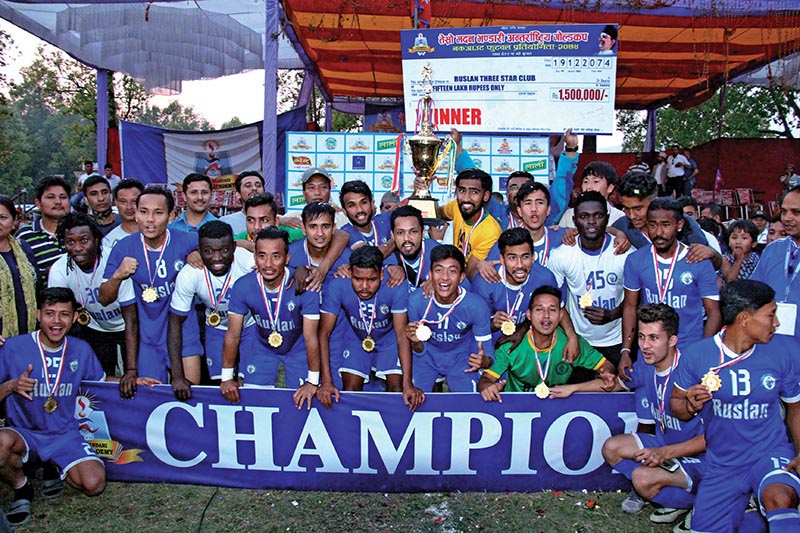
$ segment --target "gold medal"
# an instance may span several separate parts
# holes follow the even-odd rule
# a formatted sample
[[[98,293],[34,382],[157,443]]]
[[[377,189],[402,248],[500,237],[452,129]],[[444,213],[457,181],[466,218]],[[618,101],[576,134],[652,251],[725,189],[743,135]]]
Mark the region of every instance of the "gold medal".
[[[508,320],[501,323],[500,329],[503,335],[509,336],[515,333],[516,329],[516,325],[512,320]]]
[[[90,322],[91,317],[88,312],[85,308],[80,308],[77,313],[78,313],[77,318],[77,323],[82,326],[87,326]]]
[[[548,386],[544,382],[540,382],[534,389],[534,392],[537,398],[544,399],[548,398],[550,394],[550,390]]]
[[[426,342],[430,339],[432,335],[432,331],[430,327],[425,324],[420,324],[417,328],[415,334],[418,340],[422,342]]]
[[[711,393],[715,392],[719,390],[722,384],[720,377],[714,371],[710,370],[701,378],[701,384],[707,388]]]
[[[58,408],[58,404],[57,401],[52,397],[54,396],[49,396],[45,402],[44,405],[44,409],[46,413],[50,414],[54,412]]]
[[[151,286],[146,288],[142,292],[142,298],[144,302],[148,303],[152,303],[158,300],[158,293],[154,287]]]
[[[660,421],[660,429],[661,427],[662,434],[666,433],[666,429],[665,417],[661,417],[659,421]]]
[[[213,310],[207,317],[206,322],[208,326],[213,327],[218,326],[221,322],[221,315],[217,310]]]
[[[362,347],[367,353],[371,352],[375,350],[376,344],[374,340],[369,336],[367,336],[362,342]]]
[[[268,337],[268,342],[271,347],[276,348],[280,347],[283,342],[283,338],[281,334],[277,331],[273,331]]]
[[[586,293],[580,297],[579,302],[580,307],[583,308],[589,307],[593,305],[593,301],[591,296],[589,292]]]

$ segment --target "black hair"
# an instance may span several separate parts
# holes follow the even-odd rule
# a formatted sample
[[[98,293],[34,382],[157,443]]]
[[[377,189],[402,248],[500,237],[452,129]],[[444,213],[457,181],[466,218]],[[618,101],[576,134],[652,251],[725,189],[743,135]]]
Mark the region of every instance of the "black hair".
[[[287,231],[274,226],[267,226],[259,231],[254,241],[257,248],[257,242],[263,239],[272,240],[280,240],[284,242],[286,252],[288,253],[289,247],[289,235]]]
[[[244,179],[248,177],[254,176],[258,177],[263,187],[265,183],[263,176],[258,172],[254,170],[250,171],[245,171],[239,174],[234,182],[234,186],[237,193],[241,193],[241,184]]]
[[[711,218],[718,216],[721,217],[723,212],[722,207],[715,202],[710,202],[703,205],[702,210],[708,209],[711,216]]]
[[[394,231],[396,218],[407,217],[415,218],[418,220],[420,227],[424,229],[424,224],[422,215],[420,210],[413,206],[409,205],[401,205],[391,212],[390,221],[391,230]]]
[[[122,179],[113,190],[113,194],[115,199],[116,199],[118,192],[125,189],[130,189],[135,188],[139,190],[140,194],[144,191],[145,187],[139,180],[135,179]]]
[[[729,325],[733,323],[738,315],[742,312],[754,312],[773,301],[775,297],[775,292],[773,288],[763,282],[752,280],[741,280],[737,279],[727,284],[720,294],[720,306],[722,314],[723,325]]]
[[[503,204],[504,202],[504,198],[501,192],[494,191],[490,194],[499,202],[497,203]]]
[[[512,178],[514,178],[523,177],[528,179],[529,180],[533,180],[535,179],[533,175],[526,171],[517,170],[512,172],[511,172],[508,177],[509,182]]]
[[[658,197],[652,201],[648,207],[647,212],[648,214],[657,210],[661,210],[672,211],[676,221],[683,220],[683,210],[678,201],[670,197]]]
[[[682,196],[677,199],[677,201],[680,206],[682,210],[688,206],[693,206],[698,215],[700,211],[699,205],[696,199],[690,196]]]
[[[264,205],[268,205],[272,210],[274,215],[278,216],[278,207],[273,195],[268,192],[264,192],[252,196],[245,201],[243,211],[245,214],[250,208]]]
[[[39,310],[43,309],[46,305],[61,303],[70,303],[73,311],[77,309],[78,305],[73,292],[70,288],[60,287],[50,287],[42,289],[39,293],[37,308]]]
[[[534,245],[530,232],[526,229],[521,227],[514,228],[508,229],[502,232],[498,239],[498,246],[501,254],[505,253],[506,248],[510,246],[516,246],[526,244],[530,245],[532,253]]]
[[[491,176],[484,171],[476,168],[470,168],[462,171],[456,176],[455,183],[456,187],[458,187],[461,180],[468,179],[475,179],[480,180],[483,191],[492,191],[493,181]]]
[[[466,271],[466,263],[465,258],[461,250],[452,245],[446,244],[435,246],[431,252],[430,263],[432,269],[434,263],[449,259],[455,259],[459,265],[462,273]]]
[[[198,231],[198,239],[219,239],[227,237],[233,238],[233,232],[230,225],[220,220],[211,220],[201,226]]]
[[[98,184],[98,183],[104,183],[110,192],[112,190],[108,181],[105,177],[98,175],[91,175],[84,181],[83,188],[84,192],[89,188]]]
[[[544,294],[553,296],[557,298],[560,302],[562,298],[562,292],[559,288],[552,286],[546,285],[542,285],[534,290],[531,296],[529,304],[529,309],[533,309],[534,301],[537,296]]]
[[[15,205],[12,199],[5,195],[0,195],[0,204],[8,210],[13,221],[18,218],[18,213]]]
[[[600,204],[603,212],[607,214],[608,210],[607,199],[603,195],[596,191],[586,191],[579,194],[577,198],[575,199],[573,208],[574,212],[577,212],[578,206],[584,203],[592,202],[596,202]]]
[[[724,227],[715,220],[711,218],[700,218],[697,222],[700,227],[705,231],[715,236],[719,235]]]
[[[56,176],[48,176],[40,181],[36,188],[36,199],[41,200],[44,195],[46,190],[52,187],[57,186],[65,190],[68,197],[69,197],[71,190],[67,181],[60,177]]]
[[[740,230],[747,233],[751,236],[753,243],[757,243],[759,232],[757,227],[752,221],[744,219],[737,219],[728,226],[725,237],[725,241],[728,242],[731,236],[735,230]]]
[[[358,248],[350,255],[349,262],[351,269],[357,267],[367,269],[373,269],[380,273],[383,267],[383,255],[379,248],[370,245],[366,245]]]
[[[647,324],[659,322],[670,337],[677,334],[679,327],[679,314],[671,307],[662,303],[655,303],[644,305],[638,309],[637,314],[638,321]]]
[[[85,160],[83,164],[86,165],[94,165],[94,162],[91,160]]]
[[[361,180],[352,180],[344,183],[341,188],[339,198],[342,206],[344,202],[343,198],[348,193],[356,193],[364,195],[372,202],[373,197],[372,192],[367,183]]]
[[[618,175],[616,169],[610,164],[604,161],[592,161],[583,168],[582,178],[592,175],[603,178],[607,181],[608,185],[616,185],[618,181]]]
[[[335,209],[330,204],[321,202],[312,202],[304,207],[301,214],[301,218],[304,225],[310,221],[315,219],[321,216],[326,215],[331,218],[331,222],[335,225]]]
[[[539,191],[543,192],[548,205],[550,205],[550,194],[548,188],[544,184],[534,181],[529,181],[520,186],[515,198],[515,202],[518,207],[527,196],[535,192]]]
[[[628,172],[622,176],[617,191],[620,197],[628,197],[642,199],[646,199],[655,196],[657,188],[657,184],[655,178],[644,172],[635,170]]]
[[[779,213],[769,219],[769,223],[776,223],[774,222],[782,223],[781,218]]]
[[[58,241],[62,247],[65,245],[65,237],[68,230],[78,227],[88,227],[95,241],[95,251],[97,258],[101,257],[103,234],[94,218],[86,214],[79,212],[71,212],[63,216],[59,219],[55,234]],[[68,257],[68,265],[71,269],[73,265],[72,259]]]
[[[169,214],[173,211],[175,204],[174,198],[171,192],[160,186],[154,185],[147,185],[142,191],[137,200],[137,208],[141,200],[142,196],[149,195],[155,195],[162,196],[166,200]]]
[[[104,165],[104,169],[112,169],[113,171],[113,167],[111,163],[107,163]]]
[[[208,176],[202,174],[196,173],[190,173],[183,179],[182,186],[182,190],[185,194],[188,188],[191,183],[199,182],[203,182],[208,183],[209,189],[213,189],[213,186],[211,180]]]

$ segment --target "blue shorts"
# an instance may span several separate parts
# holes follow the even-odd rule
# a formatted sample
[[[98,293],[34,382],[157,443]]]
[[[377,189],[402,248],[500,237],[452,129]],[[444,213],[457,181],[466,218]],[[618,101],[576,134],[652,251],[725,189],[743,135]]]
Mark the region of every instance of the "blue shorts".
[[[189,357],[203,354],[203,347],[200,340],[200,331],[196,311],[192,308],[184,321],[182,331],[182,357]]]
[[[378,378],[385,379],[387,375],[402,374],[398,353],[396,338],[393,331],[376,342],[376,350],[367,353],[362,347],[362,339],[358,339],[351,330],[345,335],[343,340],[342,361],[338,369],[338,373],[348,373],[356,375],[368,380],[373,367]],[[332,372],[334,367],[332,362]]]
[[[413,381],[415,386],[426,392],[431,392],[436,382],[442,377],[447,381],[448,388],[452,392],[476,392],[477,383],[480,377],[480,372],[464,372],[469,367],[467,363],[469,354],[458,353],[453,355],[448,354],[443,357],[439,354],[434,358],[426,348],[422,353],[413,352]]]
[[[172,367],[166,344],[151,345],[140,340],[137,368],[139,376],[159,379],[163,383],[169,383],[168,370]],[[186,317],[183,323],[182,334],[182,357],[188,357],[202,355],[204,351],[200,341],[199,328],[196,318],[196,314],[193,309]]]
[[[308,376],[308,367],[307,356],[303,336],[299,337],[290,351],[284,355],[276,354],[263,344],[253,327],[254,333],[249,340],[240,342],[240,360],[239,371],[244,377],[244,386],[275,387],[280,362],[284,364],[286,387],[294,390],[304,383]]]
[[[705,471],[705,454],[700,454],[696,456],[675,458],[685,476],[687,484],[687,491],[696,494],[698,486],[704,475]],[[647,448],[656,448],[665,445],[662,441],[654,435],[645,433],[633,433],[632,435],[638,442],[640,449]]]
[[[739,530],[751,494],[759,497],[765,486],[775,483],[790,485],[800,494],[800,478],[793,473],[785,471],[785,467],[796,455],[794,448],[787,444],[775,448],[772,454],[760,458],[753,463],[743,460],[740,466],[707,470],[698,490],[692,521],[692,530],[699,532],[733,532]]]
[[[7,427],[2,430],[8,430],[16,432],[24,440],[26,447],[26,453],[22,461],[26,463],[31,459],[37,459],[54,462],[61,472],[61,479],[65,479],[70,468],[84,461],[91,460],[102,461],[94,451],[91,445],[83,437],[77,429],[69,429],[62,433],[54,434],[38,431],[14,427]]]
[[[227,331],[212,327],[207,327],[205,334],[205,357],[209,373],[210,379],[221,379],[222,357],[224,338]],[[245,342],[243,330],[240,345]]]

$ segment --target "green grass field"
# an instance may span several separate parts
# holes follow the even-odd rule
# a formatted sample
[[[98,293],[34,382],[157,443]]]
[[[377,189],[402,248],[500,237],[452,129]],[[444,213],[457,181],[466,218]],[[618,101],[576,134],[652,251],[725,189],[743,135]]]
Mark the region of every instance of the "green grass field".
[[[668,532],[673,526],[651,524],[647,516],[653,510],[649,505],[637,516],[623,514],[619,506],[626,494],[621,493],[571,492],[509,493],[408,493],[399,494],[249,490],[187,485],[157,484],[140,484],[111,482],[102,496],[89,498],[70,488],[57,500],[42,500],[37,493],[31,522],[17,530],[58,532],[127,531],[323,531],[339,532],[381,531],[446,532],[491,531],[558,532]],[[2,489],[0,499],[5,510],[12,496],[10,489]]]

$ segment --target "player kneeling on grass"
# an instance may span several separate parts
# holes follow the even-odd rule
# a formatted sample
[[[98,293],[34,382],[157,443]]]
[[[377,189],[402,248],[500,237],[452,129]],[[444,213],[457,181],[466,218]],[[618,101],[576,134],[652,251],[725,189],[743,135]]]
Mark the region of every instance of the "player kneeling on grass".
[[[386,380],[388,392],[402,392],[405,404],[414,410],[425,401],[423,392],[412,383],[410,342],[405,335],[408,318],[407,310],[408,290],[405,285],[390,287],[384,277],[383,256],[378,247],[363,245],[352,253],[349,261],[351,278],[337,278],[325,284],[323,291],[319,332],[319,342],[321,358],[321,384],[317,394],[318,399],[327,407],[331,406],[333,396],[338,402],[339,392],[333,385],[331,372],[341,372],[345,391],[361,391],[371,369],[375,368],[377,376]],[[330,352],[331,336],[339,316],[347,318],[348,327],[344,331],[344,346],[350,347],[344,355],[342,366],[332,370]]]
[[[530,327],[521,343],[516,348],[502,337],[498,341],[500,345],[495,353],[495,362],[483,374],[478,384],[478,390],[485,401],[502,401],[500,394],[503,390],[510,392],[535,392],[537,397],[544,399],[550,397],[566,397],[573,392],[571,386],[561,386],[567,383],[574,367],[587,368],[603,374],[614,373],[614,366],[582,338],[578,336],[579,354],[571,364],[560,358],[567,339],[559,324],[564,311],[561,305],[562,293],[558,288],[543,285],[534,291],[526,314]],[[500,379],[504,373],[506,378]]]
[[[477,379],[476,370],[490,366],[493,352],[491,342],[490,313],[486,303],[480,296],[469,292],[459,285],[465,278],[465,257],[459,249],[451,245],[441,245],[434,248],[430,255],[430,278],[433,288],[433,295],[427,299],[421,290],[413,292],[409,298],[409,323],[405,332],[415,354],[413,366],[414,384],[425,391],[432,391],[438,378],[445,377],[450,392],[474,392]],[[490,354],[485,354],[484,345]]]
[[[118,380],[118,378],[107,378],[99,361],[89,345],[84,341],[66,334],[77,318],[77,303],[71,289],[51,286],[40,293],[37,317],[41,329],[31,333],[8,338],[0,350],[0,399],[8,398],[6,405],[8,426],[0,431],[0,477],[15,490],[14,499],[6,516],[12,525],[22,525],[30,518],[33,487],[23,471],[23,465],[30,460],[52,461],[60,469],[62,478],[89,496],[96,496],[103,492],[106,483],[104,465],[78,430],[73,413],[81,381]],[[159,382],[150,378],[139,378],[138,385],[152,385]]]
[[[702,419],[706,442],[706,471],[698,489],[691,529],[698,531],[732,532],[740,529],[750,495],[755,496],[769,524],[770,532],[800,532],[800,514],[797,509],[800,484],[797,472],[800,467],[800,388],[797,369],[798,341],[794,336],[774,335],[779,323],[774,290],[764,283],[750,280],[734,280],[722,292],[720,298],[724,328],[718,334],[686,347],[674,380],[670,404],[673,416],[687,421],[698,415]],[[781,417],[781,402],[786,408],[786,422]]]
[[[651,515],[650,520],[657,523],[671,523],[692,508],[697,488],[703,473],[705,442],[700,418],[683,421],[673,416],[669,403],[669,396],[678,367],[684,360],[676,346],[679,317],[674,309],[664,304],[649,304],[638,309],[638,342],[640,355],[633,367],[630,381],[624,382],[619,379],[603,384],[600,379],[583,384],[581,390],[598,392],[613,387],[614,391],[626,389],[635,391],[640,429],[651,431],[613,436],[604,443],[602,452],[607,463],[631,480],[636,493],[646,499],[662,506]],[[624,502],[623,511],[630,512],[641,510],[643,504],[634,506]],[[689,531],[690,517],[674,530]]]

